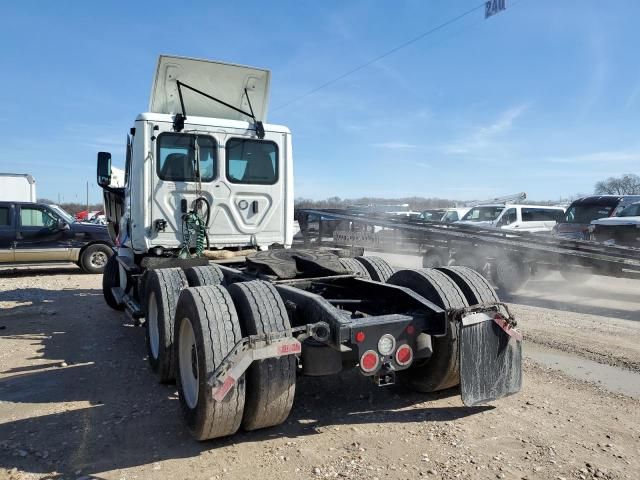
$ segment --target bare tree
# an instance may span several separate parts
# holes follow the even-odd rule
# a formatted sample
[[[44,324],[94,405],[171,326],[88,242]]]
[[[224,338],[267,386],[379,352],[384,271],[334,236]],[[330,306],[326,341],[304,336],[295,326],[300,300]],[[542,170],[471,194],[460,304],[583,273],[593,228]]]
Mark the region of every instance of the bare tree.
[[[626,195],[640,194],[640,176],[628,173],[630,174],[625,174],[619,177],[610,177],[606,180],[600,181],[595,184],[594,190],[596,194],[603,194]]]

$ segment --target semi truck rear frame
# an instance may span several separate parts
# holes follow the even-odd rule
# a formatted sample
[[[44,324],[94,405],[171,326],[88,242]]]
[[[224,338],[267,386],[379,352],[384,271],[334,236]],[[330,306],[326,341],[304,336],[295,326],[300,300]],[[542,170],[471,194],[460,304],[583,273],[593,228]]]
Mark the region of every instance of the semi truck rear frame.
[[[102,275],[105,301],[114,309],[126,310],[136,323],[145,325],[149,364],[161,382],[176,382],[185,421],[194,437],[202,440],[234,434],[238,429],[253,430],[278,425],[287,418],[293,405],[297,375],[326,376],[353,368],[383,387],[401,382],[418,391],[430,392],[459,386],[464,404],[472,406],[518,392],[521,386],[521,337],[514,331],[515,320],[482,275],[463,267],[396,271],[381,258],[354,255],[350,250],[293,249],[293,162],[290,133],[286,127],[265,123],[270,73],[265,70],[163,55],[158,62],[149,112],[138,115],[127,142],[125,184],[122,188],[111,187],[111,153],[98,153],[97,179],[105,194],[105,209],[116,248]],[[212,264],[209,257],[229,256],[224,264]]]

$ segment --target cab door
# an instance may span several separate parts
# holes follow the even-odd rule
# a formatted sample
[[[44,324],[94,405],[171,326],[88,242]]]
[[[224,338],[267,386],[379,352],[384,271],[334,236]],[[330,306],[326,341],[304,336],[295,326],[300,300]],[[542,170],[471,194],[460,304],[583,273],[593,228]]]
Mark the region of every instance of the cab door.
[[[283,168],[286,152],[283,151],[284,135],[268,132],[264,139],[231,137],[226,140],[224,151],[225,159],[223,166],[224,184],[228,192],[217,204],[213,213],[212,226],[212,237],[223,243],[235,236],[241,239],[249,237],[251,243],[263,246],[278,242],[284,243],[283,231],[285,231],[284,200],[285,173]]]
[[[68,229],[60,227],[57,216],[50,210],[42,205],[23,204],[18,206],[17,218],[15,262],[33,262],[68,261],[70,253],[70,242],[68,236]]]
[[[500,228],[510,230],[515,230],[519,229],[519,225],[518,210],[512,207],[505,210],[497,221],[497,226]]]
[[[2,204],[0,207],[0,263],[10,263],[14,261],[14,248],[16,237],[14,214],[14,206],[11,204]]]
[[[166,220],[166,225],[162,231],[154,232],[151,241],[152,245],[170,246],[181,241],[183,237],[183,215],[194,207],[195,200],[202,196],[209,205],[208,224],[208,234],[211,245],[217,247],[240,245],[253,245],[266,246],[276,242],[284,243],[285,220],[284,215],[285,157],[284,134],[267,132],[264,140],[243,136],[194,134],[164,132],[159,134],[157,141],[157,159],[154,168],[155,182],[152,199],[152,221],[159,219]],[[196,179],[196,159],[199,159],[200,176],[201,180],[199,188]]]

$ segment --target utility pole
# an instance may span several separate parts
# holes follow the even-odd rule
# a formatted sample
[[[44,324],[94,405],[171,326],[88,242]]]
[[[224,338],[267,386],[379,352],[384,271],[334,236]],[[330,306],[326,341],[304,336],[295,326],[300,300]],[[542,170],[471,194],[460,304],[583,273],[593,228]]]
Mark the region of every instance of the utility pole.
[[[86,196],[87,214],[87,219],[88,221],[89,207],[89,183],[87,180],[86,185]]]

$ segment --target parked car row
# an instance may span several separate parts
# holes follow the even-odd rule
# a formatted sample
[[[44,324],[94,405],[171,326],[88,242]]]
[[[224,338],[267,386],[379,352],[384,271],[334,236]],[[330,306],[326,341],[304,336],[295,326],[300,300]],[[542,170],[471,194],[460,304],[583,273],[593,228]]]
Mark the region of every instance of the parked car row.
[[[640,246],[640,195],[602,195],[583,197],[572,202],[569,207],[535,205],[502,203],[477,205],[473,207],[440,209],[427,209],[418,216],[419,220],[456,223],[518,231],[542,233],[549,232],[553,235],[570,239],[592,240],[623,245]]]

